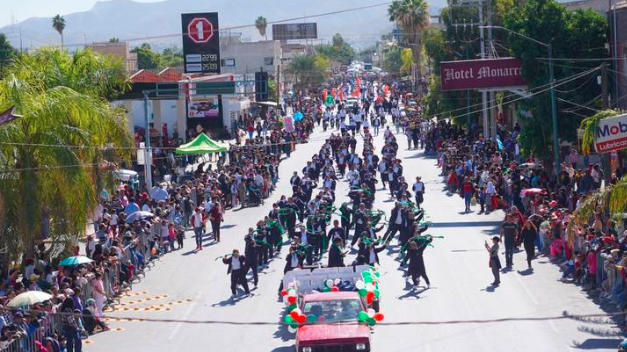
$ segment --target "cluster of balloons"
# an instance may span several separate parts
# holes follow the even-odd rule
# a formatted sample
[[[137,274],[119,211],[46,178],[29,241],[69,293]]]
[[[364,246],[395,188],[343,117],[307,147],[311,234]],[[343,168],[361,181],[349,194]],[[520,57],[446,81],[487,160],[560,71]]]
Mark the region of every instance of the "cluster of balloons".
[[[328,279],[324,281],[324,285],[323,292],[339,292],[340,290],[341,289],[337,286],[341,283],[341,279],[337,278],[339,279],[332,280],[334,279]]]
[[[374,299],[375,298],[379,298],[380,294],[379,289],[379,273],[371,269],[362,273],[362,280],[357,281],[355,285],[358,290],[360,296],[365,298],[368,304],[372,304]]]
[[[384,317],[385,316],[381,313],[377,313],[374,309],[371,308],[366,311],[360,311],[358,314],[357,318],[360,323],[366,323],[370,326],[374,326],[377,322],[379,322],[383,321]]]
[[[289,313],[285,316],[284,321],[288,325],[288,330],[292,333],[296,332],[296,330],[300,324],[305,323],[308,319],[297,306],[297,293],[292,284],[291,283],[289,288],[281,290],[281,295],[283,298],[284,303],[288,308]]]
[[[284,303],[289,306],[290,305],[295,305],[297,301],[297,294],[296,290],[292,287],[287,288],[289,289],[284,289],[281,291],[281,295],[283,298]]]

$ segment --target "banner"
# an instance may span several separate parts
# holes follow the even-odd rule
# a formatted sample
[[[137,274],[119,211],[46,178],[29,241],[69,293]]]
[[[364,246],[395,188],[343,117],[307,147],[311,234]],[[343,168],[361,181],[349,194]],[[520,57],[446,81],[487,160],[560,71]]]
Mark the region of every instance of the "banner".
[[[522,67],[522,63],[519,59],[513,58],[501,58],[497,59],[471,60],[441,62],[440,72],[441,78],[441,88],[443,91],[452,90],[466,90],[513,87],[526,87],[527,83],[523,78],[521,73]]]
[[[217,118],[220,116],[219,105],[217,99],[213,98],[204,98],[203,100],[193,101],[189,103],[188,110],[188,118]]]

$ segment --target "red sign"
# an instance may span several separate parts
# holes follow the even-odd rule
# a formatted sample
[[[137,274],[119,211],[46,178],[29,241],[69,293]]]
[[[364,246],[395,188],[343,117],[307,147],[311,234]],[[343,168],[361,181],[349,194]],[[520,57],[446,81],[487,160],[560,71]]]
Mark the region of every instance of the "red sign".
[[[211,22],[205,18],[195,18],[191,21],[190,21],[187,29],[187,33],[191,40],[197,43],[207,43],[213,36],[213,26]]]
[[[441,62],[440,70],[442,90],[465,90],[495,88],[514,87],[523,87],[527,85],[521,74],[522,62],[516,58],[500,58],[498,59],[470,60]]]

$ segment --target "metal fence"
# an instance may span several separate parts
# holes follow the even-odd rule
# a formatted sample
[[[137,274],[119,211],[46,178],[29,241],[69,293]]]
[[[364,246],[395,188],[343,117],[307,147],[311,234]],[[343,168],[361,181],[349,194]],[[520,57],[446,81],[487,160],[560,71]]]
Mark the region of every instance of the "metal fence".
[[[50,313],[43,311],[29,311],[28,313],[34,316],[29,323],[23,323],[18,326],[19,332],[12,336],[9,340],[1,341],[0,350],[4,352],[39,352],[42,345],[44,345],[44,340],[50,336],[56,340],[62,333],[61,318],[59,314]],[[1,313],[8,326],[14,323],[13,316],[10,311],[6,310]]]

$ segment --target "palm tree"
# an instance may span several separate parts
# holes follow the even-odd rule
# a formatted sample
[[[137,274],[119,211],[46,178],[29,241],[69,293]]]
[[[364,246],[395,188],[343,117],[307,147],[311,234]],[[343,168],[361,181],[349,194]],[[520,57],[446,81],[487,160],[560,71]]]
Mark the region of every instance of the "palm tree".
[[[69,55],[60,50],[44,49],[32,55],[22,55],[6,68],[4,77],[0,82],[0,111],[14,106],[20,118],[0,126],[0,206],[0,247],[6,249],[7,261],[18,261],[21,253],[33,253],[34,245],[42,239],[43,224],[49,219],[49,239],[74,243],[85,230],[85,225],[93,210],[100,190],[111,184],[110,172],[103,172],[103,166],[128,158],[132,144],[124,112],[112,106],[105,98],[120,93],[127,85],[122,62],[99,56],[88,50]]]
[[[60,34],[61,38],[61,47],[63,50],[64,41],[63,36],[63,32],[66,26],[66,23],[64,17],[63,17],[58,14],[52,19],[52,27]]]
[[[397,23],[404,33],[410,47],[412,50],[415,62],[417,67],[415,81],[420,82],[422,78],[421,69],[422,32],[429,24],[430,19],[427,2],[423,0],[396,0],[388,7],[388,13],[390,21]]]
[[[255,26],[258,30],[261,36],[265,37],[266,41],[267,39],[267,35],[266,31],[267,27],[267,21],[265,17],[261,16],[259,16],[255,21]]]

